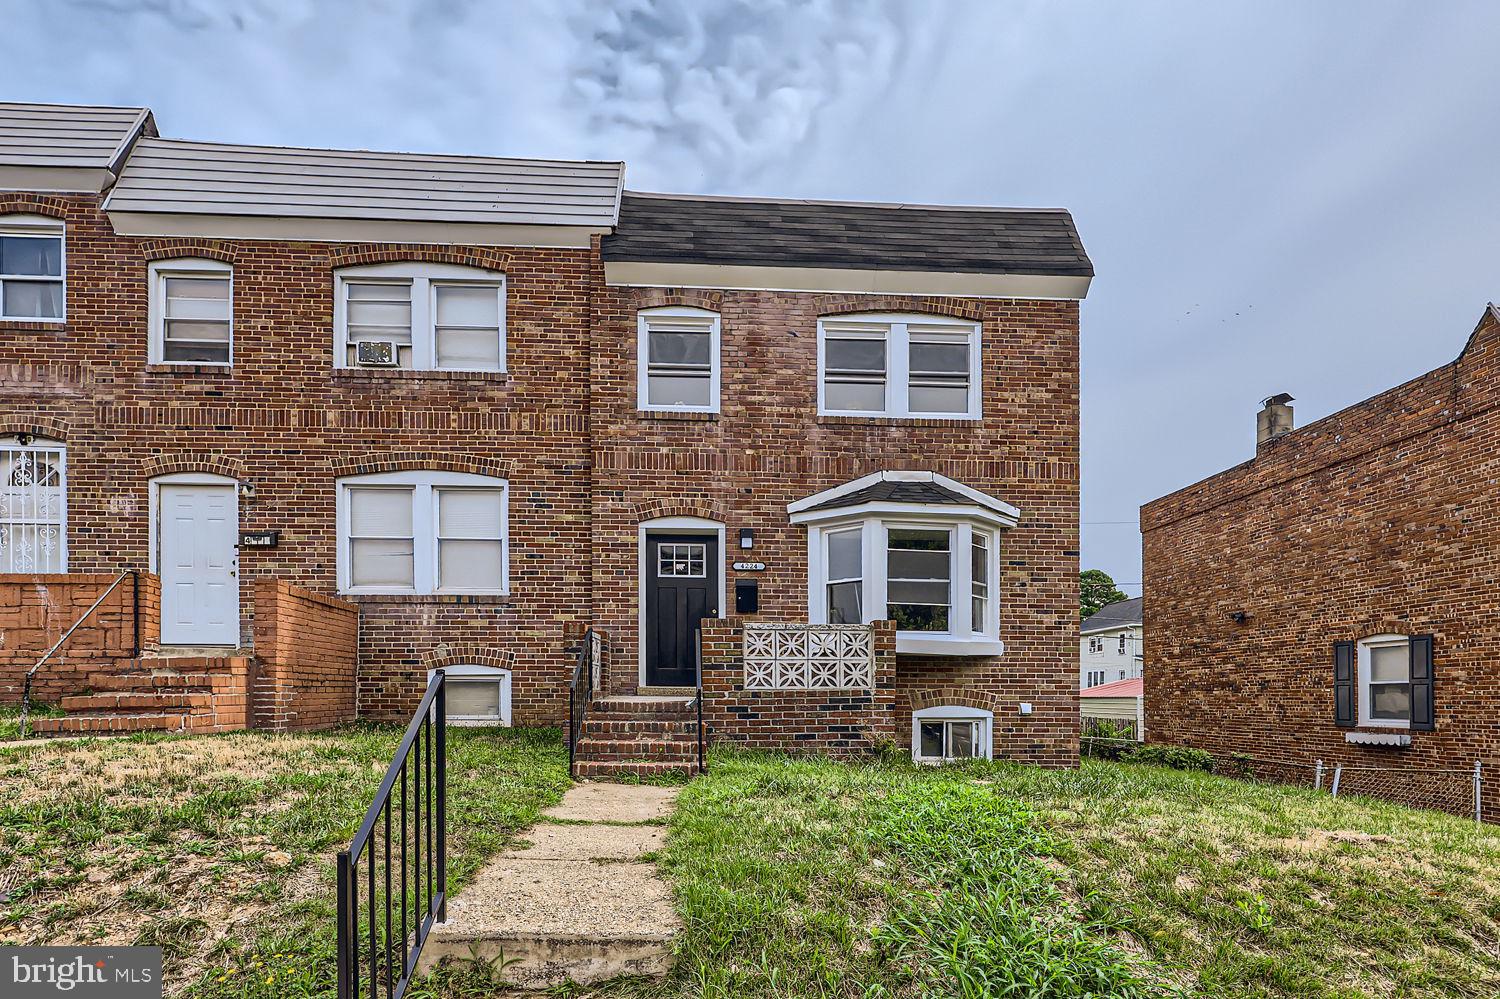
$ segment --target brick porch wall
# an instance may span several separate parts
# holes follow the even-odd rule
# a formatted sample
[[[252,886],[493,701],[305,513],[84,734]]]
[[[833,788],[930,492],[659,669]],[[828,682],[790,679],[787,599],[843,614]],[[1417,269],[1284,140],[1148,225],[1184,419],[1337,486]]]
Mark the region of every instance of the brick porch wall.
[[[252,690],[254,727],[275,731],[290,731],[323,728],[354,720],[360,608],[350,603],[303,589],[281,580],[261,579],[256,583],[254,644],[258,665]]]
[[[115,580],[118,574],[77,573],[73,574],[0,574],[0,703],[19,702],[25,674],[63,634]],[[48,702],[87,689],[90,675],[113,668],[131,659],[135,643],[135,596],[128,576],[73,634],[66,645],[36,674],[32,695]],[[139,573],[139,620],[141,649],[150,650],[159,645],[160,585],[156,575]]]
[[[875,687],[870,690],[746,690],[744,685],[743,648],[744,619],[730,618],[722,620],[704,619],[702,635],[702,675],[704,719],[710,741],[726,741],[756,748],[851,755],[870,752],[890,744],[903,745],[896,712],[895,679],[896,675],[895,626],[890,621],[874,623],[875,661]]]

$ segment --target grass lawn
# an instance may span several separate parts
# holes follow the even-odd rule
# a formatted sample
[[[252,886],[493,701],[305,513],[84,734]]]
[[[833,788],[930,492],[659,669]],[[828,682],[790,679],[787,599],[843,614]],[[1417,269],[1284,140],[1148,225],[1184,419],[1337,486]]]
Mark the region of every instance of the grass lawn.
[[[684,788],[660,864],[675,883],[686,928],[673,975],[661,983],[621,981],[574,994],[647,997],[1151,997],[1171,995],[1259,997],[1497,996],[1500,984],[1500,833],[1453,817],[1150,767],[1092,761],[1073,773],[998,764],[932,770],[900,761],[857,765],[718,749],[709,774]],[[394,728],[361,728],[304,736],[146,737],[0,747],[0,943],[149,942],[167,947],[170,990],[177,995],[243,999],[332,994],[332,856],[351,836],[400,733]],[[452,884],[458,892],[478,865],[566,790],[566,755],[556,731],[469,730],[451,733]],[[458,968],[414,987],[413,996],[477,997],[497,992],[478,969]]]
[[[250,733],[203,737],[140,736],[135,738],[36,743],[0,750],[0,944],[139,944],[165,947],[168,990],[178,995],[240,997],[332,996],[335,947],[332,857],[350,841],[400,738],[400,728],[370,726],[312,735],[284,736]],[[568,785],[565,750],[557,730],[450,730],[450,887],[459,889],[480,863],[559,798]]]

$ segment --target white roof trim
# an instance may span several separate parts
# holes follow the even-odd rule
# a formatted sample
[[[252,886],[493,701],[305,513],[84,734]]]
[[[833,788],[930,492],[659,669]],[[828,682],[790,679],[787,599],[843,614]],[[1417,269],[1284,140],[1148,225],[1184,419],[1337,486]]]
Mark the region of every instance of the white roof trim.
[[[1134,629],[1143,629],[1143,623],[1139,622],[1131,623],[1118,623],[1099,626],[1091,629],[1087,628],[1080,629],[1080,636],[1086,636],[1108,632],[1121,631],[1128,631]]]
[[[395,220],[267,217],[112,211],[105,209],[117,234],[131,236],[173,236],[236,239],[293,240],[317,242],[386,242],[476,246],[589,248],[592,235],[608,233],[609,228],[585,226],[434,222]]]
[[[800,512],[883,481],[902,482],[929,482],[962,495],[979,505],[1013,518],[1018,518],[1021,512],[1014,506],[939,473],[919,470],[881,470],[819,492],[787,505],[788,513]]]
[[[964,297],[1060,300],[1081,300],[1086,296],[1092,279],[1086,276],[1061,276],[1014,274],[906,271],[786,266],[761,266],[625,261],[605,261],[605,283],[610,286],[675,287],[829,293],[907,294]]]
[[[902,517],[917,520],[925,519],[950,520],[972,520],[1003,529],[1013,528],[1018,522],[1016,517],[1006,516],[986,507],[880,501],[874,501],[854,506],[812,510],[790,515],[792,524],[805,524],[848,519],[852,520],[865,519],[872,516]]]

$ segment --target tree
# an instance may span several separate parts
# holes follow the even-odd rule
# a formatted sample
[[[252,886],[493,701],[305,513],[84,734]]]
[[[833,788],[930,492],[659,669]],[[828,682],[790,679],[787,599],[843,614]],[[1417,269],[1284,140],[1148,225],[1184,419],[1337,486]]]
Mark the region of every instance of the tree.
[[[1080,572],[1080,590],[1081,618],[1085,619],[1106,605],[1128,599],[1128,595],[1118,589],[1112,577],[1102,570],[1092,569]]]

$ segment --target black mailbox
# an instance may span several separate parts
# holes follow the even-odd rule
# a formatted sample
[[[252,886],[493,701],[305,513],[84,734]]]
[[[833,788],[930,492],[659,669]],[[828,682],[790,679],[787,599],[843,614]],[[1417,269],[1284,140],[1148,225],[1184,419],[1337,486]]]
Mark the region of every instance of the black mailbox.
[[[740,614],[758,613],[759,608],[758,591],[758,581],[753,579],[736,579],[735,584],[735,613]]]

